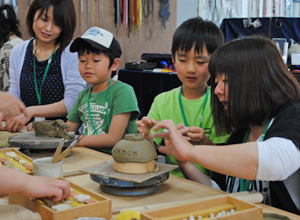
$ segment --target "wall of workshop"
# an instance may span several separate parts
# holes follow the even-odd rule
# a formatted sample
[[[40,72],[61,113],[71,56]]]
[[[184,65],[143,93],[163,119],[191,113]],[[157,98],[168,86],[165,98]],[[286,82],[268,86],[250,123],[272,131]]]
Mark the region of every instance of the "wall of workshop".
[[[115,13],[114,4],[112,0],[73,0],[76,10],[77,20],[77,24],[74,36],[74,38],[80,36],[90,27],[95,26],[99,26],[112,32],[121,45],[123,52],[121,58],[120,68],[124,68],[126,62],[132,62],[141,61],[141,53],[170,53],[171,49],[172,36],[177,26],[177,1],[173,0],[169,1],[169,6],[170,16],[168,21],[166,21],[166,29],[164,29],[162,21],[163,20],[160,14],[161,0],[153,0],[153,12],[146,18],[142,17],[142,24],[140,30],[134,30],[130,31],[126,25],[121,24],[118,32],[114,21]],[[30,38],[26,25],[26,17],[29,5],[32,0],[22,0],[18,2],[18,17],[20,20],[20,29],[23,35],[23,39],[25,40]],[[102,16],[99,17],[99,15],[102,10]]]

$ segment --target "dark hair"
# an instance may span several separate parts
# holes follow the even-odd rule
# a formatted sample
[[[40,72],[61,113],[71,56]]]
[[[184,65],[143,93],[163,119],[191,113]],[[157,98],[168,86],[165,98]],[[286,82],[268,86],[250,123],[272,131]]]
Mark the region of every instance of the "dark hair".
[[[43,12],[48,12],[49,7],[53,6],[53,15],[55,24],[61,28],[61,35],[57,38],[56,43],[60,43],[60,47],[63,51],[72,40],[76,25],[76,15],[73,0],[34,0],[31,4],[27,16],[26,21],[29,33],[32,37],[36,37],[32,27],[34,21],[34,17],[37,11],[41,10],[39,17],[41,16]]]
[[[108,57],[110,61],[108,69],[112,66],[115,58],[116,58],[113,54],[112,52],[108,51],[102,51],[93,47],[88,43],[84,41],[80,41],[82,42],[79,44],[78,52],[78,56],[80,56],[86,52],[88,54],[92,53],[97,54],[103,54],[107,57]]]
[[[192,47],[196,47],[195,48],[196,53],[203,52],[203,46],[205,46],[209,54],[213,53],[217,48],[224,44],[224,37],[222,31],[212,22],[203,20],[201,17],[196,17],[188,20],[182,23],[176,30],[173,36],[172,49],[171,48],[173,58],[175,58],[175,53],[179,50],[186,52],[190,51]]]
[[[18,20],[13,7],[10,5],[6,4],[0,7],[0,46],[1,48],[3,44],[8,41],[10,35],[14,34],[21,38],[22,36],[21,32],[19,30],[19,20]]]
[[[209,67],[209,71],[211,74],[212,112],[216,130],[218,134],[222,131],[230,131],[234,128],[248,127],[250,125],[261,125],[264,121],[272,119],[283,106],[289,102],[300,99],[300,84],[289,70],[283,60],[281,55],[276,46],[271,40],[263,37],[255,36],[231,41],[218,49],[214,52],[210,60]],[[216,87],[215,76],[224,73],[227,80],[228,92],[228,108],[226,113],[223,106],[219,101],[218,98],[214,93]]]

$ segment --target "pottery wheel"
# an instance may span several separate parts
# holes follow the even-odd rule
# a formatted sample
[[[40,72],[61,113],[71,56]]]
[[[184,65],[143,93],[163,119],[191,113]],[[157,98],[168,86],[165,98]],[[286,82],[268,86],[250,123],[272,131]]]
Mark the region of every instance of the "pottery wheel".
[[[131,188],[118,187],[114,186],[114,187],[100,184],[100,188],[104,193],[121,196],[138,196],[150,194],[155,192],[159,189],[159,185],[151,186],[147,187]]]
[[[51,137],[39,137],[35,135],[35,132],[26,132],[18,135],[13,136],[9,137],[8,141],[9,145],[16,147],[19,147],[25,149],[34,149],[38,150],[45,149],[56,149],[57,146],[61,140],[61,138]],[[64,147],[68,147],[73,140],[73,139],[68,139],[70,140],[65,140]]]
[[[94,181],[98,183],[100,183],[100,189],[104,192],[109,194],[125,196],[135,196],[144,195],[156,192],[159,188],[159,185],[169,179],[169,172],[167,172],[151,178],[143,182],[139,183],[117,179],[105,176],[101,176],[92,174],[90,174],[90,178]]]
[[[100,189],[104,192],[110,194],[125,196],[136,196],[148,194],[156,192],[159,188],[159,185],[169,179],[169,171],[174,169],[178,167],[177,165],[173,165],[161,163],[155,163],[159,168],[159,172],[151,172],[143,174],[128,174],[116,172],[113,168],[113,159],[105,162],[88,167],[80,170],[82,172],[90,174],[90,178],[94,181],[100,184]]]

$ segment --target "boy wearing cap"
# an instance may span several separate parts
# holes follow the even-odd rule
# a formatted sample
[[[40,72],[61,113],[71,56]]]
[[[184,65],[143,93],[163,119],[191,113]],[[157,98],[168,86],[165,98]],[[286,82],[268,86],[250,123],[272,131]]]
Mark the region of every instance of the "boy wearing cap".
[[[109,154],[111,149],[126,133],[137,133],[135,122],[139,115],[139,111],[137,103],[137,99],[133,89],[131,86],[122,82],[112,80],[111,76],[113,71],[116,71],[119,65],[122,51],[118,41],[114,38],[113,34],[103,29],[96,27],[92,27],[79,38],[75,39],[70,48],[70,52],[78,52],[79,62],[79,71],[84,80],[92,86],[80,92],[71,112],[67,116],[68,120],[67,122],[70,126],[70,131],[78,131],[82,123],[84,123],[82,135],[79,139],[77,146],[84,146],[97,148]]]

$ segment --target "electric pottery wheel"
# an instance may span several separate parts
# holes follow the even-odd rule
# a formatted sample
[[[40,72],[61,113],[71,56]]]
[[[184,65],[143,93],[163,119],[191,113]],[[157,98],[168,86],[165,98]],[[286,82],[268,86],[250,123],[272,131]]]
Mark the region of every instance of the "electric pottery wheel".
[[[135,196],[144,195],[156,192],[159,188],[159,185],[169,179],[169,171],[178,167],[176,166],[156,162],[157,158],[157,154],[153,145],[148,141],[144,139],[143,135],[137,134],[129,134],[124,137],[125,138],[116,144],[112,150],[112,154],[113,160],[108,161],[82,170],[80,171],[89,173],[92,180],[100,184],[100,189],[104,192],[109,194],[127,196]]]

